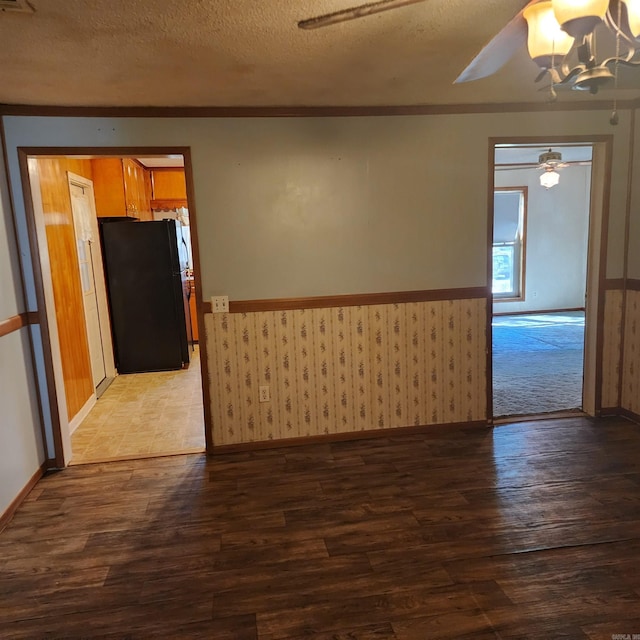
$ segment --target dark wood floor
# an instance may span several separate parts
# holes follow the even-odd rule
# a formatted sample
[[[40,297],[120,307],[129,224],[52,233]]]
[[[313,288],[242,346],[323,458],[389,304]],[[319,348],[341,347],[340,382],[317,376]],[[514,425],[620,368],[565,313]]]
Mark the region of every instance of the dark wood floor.
[[[603,638],[609,640],[617,634],[640,634],[640,426],[621,420],[591,421],[576,418],[487,428],[436,429],[423,435],[225,455],[211,459],[196,455],[74,467],[42,479],[0,537],[0,638],[161,638],[366,640]]]

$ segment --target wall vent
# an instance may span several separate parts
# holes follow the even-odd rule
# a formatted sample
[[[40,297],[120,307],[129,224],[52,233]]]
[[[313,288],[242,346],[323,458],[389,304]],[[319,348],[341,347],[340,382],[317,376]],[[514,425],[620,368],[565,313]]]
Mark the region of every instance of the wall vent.
[[[0,0],[0,12],[14,12],[29,13],[33,13],[34,11],[33,7],[29,4],[28,0]]]

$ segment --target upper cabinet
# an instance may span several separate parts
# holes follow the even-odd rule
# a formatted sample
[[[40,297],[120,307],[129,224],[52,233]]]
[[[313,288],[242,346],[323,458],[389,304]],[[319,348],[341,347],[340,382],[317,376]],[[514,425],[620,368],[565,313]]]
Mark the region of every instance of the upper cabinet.
[[[96,208],[98,217],[131,217],[143,220],[153,220],[150,202],[150,179],[149,172],[137,162],[130,158],[98,158],[91,160]]]
[[[185,173],[183,168],[163,168],[152,170],[152,205],[155,208],[166,208],[187,207],[187,199]]]

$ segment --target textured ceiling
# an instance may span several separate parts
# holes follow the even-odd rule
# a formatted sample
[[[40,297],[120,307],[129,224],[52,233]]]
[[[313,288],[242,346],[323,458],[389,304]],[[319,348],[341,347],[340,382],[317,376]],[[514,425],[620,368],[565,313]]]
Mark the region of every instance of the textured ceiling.
[[[360,3],[344,0],[32,0],[33,14],[0,13],[0,103],[89,106],[246,106],[399,105],[545,101],[545,96],[533,82],[538,72],[523,48],[500,72],[490,78],[462,85],[452,83],[480,49],[524,6],[523,0],[433,0],[313,31],[297,29],[299,20]],[[564,92],[560,101],[593,99],[577,92]],[[640,97],[639,89],[618,92],[621,98]],[[603,91],[598,98],[612,97],[612,91]]]

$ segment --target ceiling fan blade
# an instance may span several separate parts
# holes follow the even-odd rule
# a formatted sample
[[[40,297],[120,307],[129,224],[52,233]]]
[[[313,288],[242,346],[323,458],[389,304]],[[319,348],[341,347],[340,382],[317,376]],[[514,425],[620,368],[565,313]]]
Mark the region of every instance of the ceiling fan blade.
[[[426,1],[427,0],[381,0],[365,4],[307,19],[298,22],[298,27],[302,29],[314,29],[367,16],[373,14],[401,7]]]
[[[495,165],[494,168],[497,171],[532,170],[543,172],[546,168],[537,163],[512,163],[508,164]],[[577,166],[591,166],[592,162],[587,160],[583,161],[569,161],[563,162],[554,167],[557,170],[561,170],[568,167]]]
[[[512,163],[514,164],[509,164],[495,165],[494,167],[495,171],[510,171],[517,170],[538,169],[539,167],[537,163]]]
[[[523,16],[524,9],[539,0],[533,0],[526,4],[520,12],[483,48],[453,83],[462,83],[480,79],[491,75],[500,69],[516,52],[519,48],[526,44],[528,31],[527,24]]]

